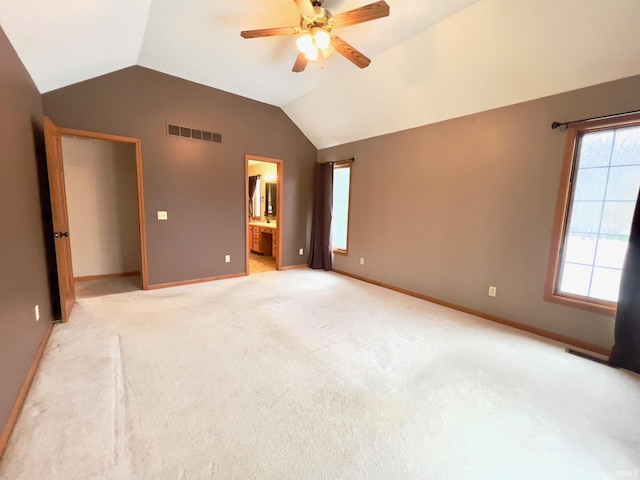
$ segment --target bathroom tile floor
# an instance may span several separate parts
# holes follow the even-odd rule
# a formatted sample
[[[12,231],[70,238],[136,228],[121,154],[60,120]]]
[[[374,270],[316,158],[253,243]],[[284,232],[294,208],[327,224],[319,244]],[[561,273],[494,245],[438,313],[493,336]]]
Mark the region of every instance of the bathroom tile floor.
[[[272,271],[276,269],[276,264],[275,257],[271,256],[265,256],[251,252],[250,251],[249,258],[249,273],[252,274],[265,272]]]

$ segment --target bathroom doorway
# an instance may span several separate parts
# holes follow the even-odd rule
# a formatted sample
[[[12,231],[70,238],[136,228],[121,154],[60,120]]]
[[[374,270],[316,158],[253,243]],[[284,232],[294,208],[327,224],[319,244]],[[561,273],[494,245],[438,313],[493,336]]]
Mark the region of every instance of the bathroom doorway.
[[[276,159],[256,156],[246,155],[246,226],[247,235],[246,240],[246,275],[248,275],[282,269],[282,247],[281,238],[283,214],[282,210],[283,188],[283,161]]]

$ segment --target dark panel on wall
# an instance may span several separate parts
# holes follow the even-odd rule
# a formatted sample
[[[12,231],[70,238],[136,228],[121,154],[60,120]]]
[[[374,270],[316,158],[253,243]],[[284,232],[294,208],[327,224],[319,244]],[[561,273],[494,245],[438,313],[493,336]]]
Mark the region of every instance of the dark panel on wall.
[[[640,76],[601,85],[431,125],[321,150],[319,161],[330,161],[357,157],[353,167],[349,247],[349,257],[335,257],[334,268],[477,310],[609,348],[613,339],[613,318],[543,301],[543,291],[565,140],[564,132],[549,129],[553,120],[564,121],[640,109]],[[498,288],[494,299],[487,295],[490,284]],[[359,257],[366,257],[365,265],[359,265]]]
[[[307,248],[313,165],[317,159],[317,150],[284,113],[281,109],[140,67],[133,67],[45,94],[43,100],[45,113],[59,126],[137,137],[142,140],[149,271],[149,284],[159,284],[245,272],[245,154],[283,159],[284,165],[283,266],[305,263],[306,258],[298,255],[299,248]],[[195,126],[200,130],[221,134],[224,142],[199,141],[167,135],[167,123]],[[168,210],[168,221],[156,221],[157,210]],[[231,254],[232,263],[224,263],[225,254]]]
[[[31,365],[44,334],[52,319],[40,199],[39,168],[43,167],[42,107],[39,93],[1,28],[0,30],[0,127],[0,224],[2,228],[0,239],[0,429],[4,427]],[[40,321],[36,323],[34,312],[35,305],[39,305]]]

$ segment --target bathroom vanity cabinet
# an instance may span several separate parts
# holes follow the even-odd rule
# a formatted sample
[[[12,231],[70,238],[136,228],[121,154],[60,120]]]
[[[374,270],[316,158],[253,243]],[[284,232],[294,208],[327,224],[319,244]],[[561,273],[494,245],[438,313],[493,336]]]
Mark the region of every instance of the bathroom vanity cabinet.
[[[277,227],[274,225],[262,222],[258,223],[249,223],[248,238],[248,246],[250,250],[263,255],[277,257]]]

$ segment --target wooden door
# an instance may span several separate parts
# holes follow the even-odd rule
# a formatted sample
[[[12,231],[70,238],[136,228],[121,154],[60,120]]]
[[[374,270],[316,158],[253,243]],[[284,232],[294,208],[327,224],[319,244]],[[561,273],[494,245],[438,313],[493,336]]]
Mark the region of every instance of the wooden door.
[[[45,139],[49,184],[53,222],[53,232],[50,232],[54,237],[58,278],[62,321],[66,322],[68,320],[76,300],[75,295],[70,243],[68,213],[67,208],[62,154],[61,136],[57,128],[46,116],[44,122]]]

